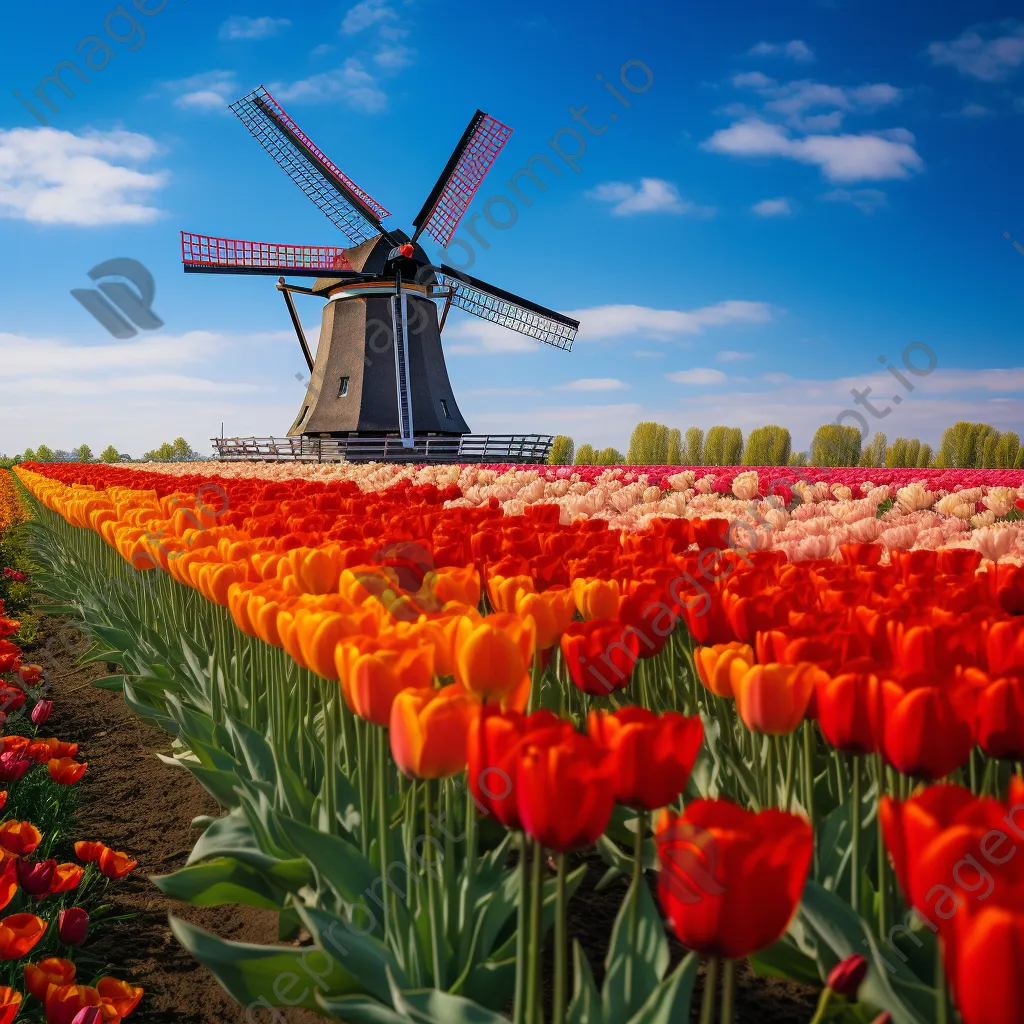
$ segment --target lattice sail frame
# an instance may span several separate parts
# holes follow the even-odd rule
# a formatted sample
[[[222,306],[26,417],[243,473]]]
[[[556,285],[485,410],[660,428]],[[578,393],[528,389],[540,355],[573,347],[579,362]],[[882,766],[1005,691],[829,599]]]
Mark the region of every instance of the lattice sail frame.
[[[268,153],[325,215],[357,245],[379,234],[385,233],[380,221],[391,214],[342,172],[302,131],[264,87],[260,87],[229,106]]]
[[[542,311],[542,307],[533,309],[510,297],[506,297],[487,290],[481,282],[460,280],[457,276],[442,272],[437,274],[438,284],[452,291],[452,304],[476,316],[565,351],[570,351],[579,326],[579,322],[551,311]]]
[[[293,245],[222,238],[181,232],[182,261],[186,269],[230,269],[242,272],[249,270],[256,272],[290,271],[321,272],[328,276],[333,271],[350,271],[354,269],[348,259],[346,249],[339,247]]]
[[[441,188],[435,187],[435,193],[414,221],[415,237],[425,231],[443,247],[447,246],[484,178],[511,134],[512,129],[478,109],[453,155],[454,167],[446,168],[447,178]]]

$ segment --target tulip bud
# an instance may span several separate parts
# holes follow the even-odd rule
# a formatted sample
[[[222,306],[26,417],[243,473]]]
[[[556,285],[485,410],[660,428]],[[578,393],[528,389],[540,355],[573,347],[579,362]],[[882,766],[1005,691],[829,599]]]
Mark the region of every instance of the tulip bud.
[[[31,719],[34,725],[40,726],[45,723],[50,716],[53,704],[52,700],[40,700],[35,705],[31,713]]]
[[[883,1011],[880,1015],[873,1020],[871,1024],[892,1024],[893,1019],[891,1013],[887,1011]]]
[[[854,1001],[858,991],[867,973],[869,965],[865,957],[860,954],[853,954],[835,966],[829,974],[827,980],[827,987],[837,994]]]
[[[85,940],[89,923],[89,915],[85,910],[79,907],[73,907],[60,911],[58,918],[58,931],[61,942],[71,946],[80,946]]]
[[[72,1020],[71,1024],[102,1024],[102,1009],[98,1006],[86,1006],[79,1010]]]
[[[56,861],[52,858],[37,862],[18,860],[17,865],[18,881],[24,891],[30,895],[39,896],[49,892]]]

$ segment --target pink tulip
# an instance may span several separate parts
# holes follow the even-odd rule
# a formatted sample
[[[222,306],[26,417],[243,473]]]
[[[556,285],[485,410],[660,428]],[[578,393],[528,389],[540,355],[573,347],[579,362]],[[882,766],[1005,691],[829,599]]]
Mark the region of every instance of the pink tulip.
[[[0,781],[14,781],[18,779],[31,767],[32,763],[29,759],[24,758],[19,752],[11,750],[0,753]]]
[[[85,910],[79,907],[73,907],[60,911],[58,918],[58,931],[61,942],[71,946],[80,946],[85,940],[89,924],[89,915]]]
[[[53,704],[52,700],[41,700],[36,703],[32,711],[31,716],[32,723],[39,726],[45,723],[50,716]]]
[[[102,1009],[98,1006],[86,1006],[79,1010],[72,1020],[71,1024],[102,1024]]]

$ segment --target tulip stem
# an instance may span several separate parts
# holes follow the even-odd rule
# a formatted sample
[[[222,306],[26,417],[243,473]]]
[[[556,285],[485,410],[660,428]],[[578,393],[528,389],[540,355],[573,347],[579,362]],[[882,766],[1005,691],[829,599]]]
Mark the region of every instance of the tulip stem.
[[[514,1024],[524,1024],[525,1014],[525,998],[527,927],[526,903],[528,891],[528,855],[529,843],[524,831],[519,834],[520,845],[518,865],[518,881],[519,895],[517,908],[516,955],[516,973],[513,1018]]]
[[[643,846],[645,827],[644,813],[638,811],[635,823],[633,875],[631,888],[627,897],[630,901],[629,915],[628,946],[630,954],[626,959],[625,992],[625,1004],[631,1006],[633,982],[633,952],[636,948],[639,923],[638,911],[640,896],[640,887],[643,883]]]
[[[883,830],[881,826],[881,821],[876,818],[878,891],[879,897],[879,936],[884,942],[888,933],[888,908],[889,870]],[[879,754],[877,758],[878,776],[878,792],[881,796],[885,791],[885,766],[882,758]]]
[[[803,724],[803,779],[804,807],[813,831],[815,822],[814,797],[814,769],[815,737],[813,723],[809,720],[805,720]],[[817,843],[814,843],[814,877],[817,878],[818,862]]]
[[[556,884],[555,953],[555,968],[553,1006],[553,1024],[564,1024],[567,995],[567,922],[566,873],[566,854],[560,851],[556,856],[557,869]]]
[[[784,796],[782,806],[783,811],[789,812],[792,795],[794,777],[796,740],[794,735],[790,734],[786,739],[787,746],[785,776],[784,779]]]
[[[827,987],[822,990],[817,1006],[815,1014],[810,1023],[811,1024],[821,1024],[826,1018],[826,1013],[833,991],[831,988]]]
[[[431,780],[423,780],[424,791],[423,801],[425,820],[425,840],[424,859],[426,861],[427,881],[428,911],[430,927],[434,987],[440,990],[445,990],[445,981],[442,969],[441,933],[439,927],[435,877],[433,873],[435,857],[431,818]]]
[[[528,968],[526,998],[527,1024],[543,1024],[543,1009],[541,1004],[540,977],[540,964],[542,951],[541,930],[541,914],[543,895],[541,870],[543,861],[543,848],[539,842],[533,841],[532,848],[529,935],[527,950]]]
[[[936,953],[935,966],[935,984],[936,1014],[935,1018],[936,1024],[948,1024],[948,1010],[946,992],[946,986],[942,945],[941,941],[937,938],[935,944]]]
[[[723,964],[723,986],[721,1004],[720,1024],[732,1024],[734,1016],[735,990],[735,961],[731,959],[726,959]]]
[[[700,1018],[700,1024],[713,1024],[716,991],[717,987],[718,965],[718,957],[711,957],[708,961],[706,966]]]
[[[851,905],[855,912],[859,913],[860,866],[861,814],[861,771],[860,758],[855,755],[852,759],[852,777],[850,806],[851,810],[851,883],[850,887],[851,899]]]
[[[775,775],[776,769],[776,744],[778,739],[774,736],[770,735],[765,738],[767,742],[766,765],[766,782],[767,780],[765,807],[776,807],[777,791]]]
[[[376,788],[378,827],[378,850],[381,869],[381,890],[384,942],[386,947],[388,940],[390,913],[390,902],[388,868],[389,867],[387,757],[388,734],[386,729],[378,727],[374,739],[376,750]],[[329,767],[333,772],[333,762]]]

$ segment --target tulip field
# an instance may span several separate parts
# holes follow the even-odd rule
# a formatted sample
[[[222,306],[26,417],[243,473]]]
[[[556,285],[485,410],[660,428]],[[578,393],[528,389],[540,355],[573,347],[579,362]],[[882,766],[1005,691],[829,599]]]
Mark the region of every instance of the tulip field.
[[[25,515],[41,611],[76,616],[94,643],[90,658],[118,666],[101,684],[173,738],[173,761],[202,784],[224,811],[203,826],[185,867],[151,879],[168,897],[200,907],[243,904],[278,914],[278,943],[235,942],[171,914],[171,932],[240,1004],[240,1020],[285,1020],[288,1007],[351,1024],[663,1024],[743,1021],[736,997],[741,964],[814,992],[808,1022],[1020,1024],[1024,1011],[1024,753],[1024,472],[1008,470],[192,464],[129,466],[25,462],[0,480],[0,533]],[[20,1013],[54,1024],[120,1020],[143,995],[127,982],[76,976],[73,895],[132,868],[129,855],[79,840],[75,862],[62,863],[76,775],[86,770],[73,743],[39,737],[45,718],[15,644],[0,639],[0,675],[11,694],[0,765],[10,795],[0,828],[3,863],[0,930],[0,1023]],[[570,927],[570,902],[595,898],[588,871],[619,906],[597,962]]]

